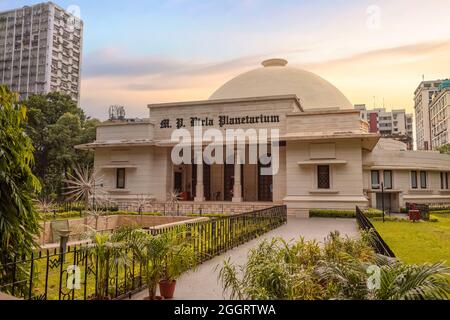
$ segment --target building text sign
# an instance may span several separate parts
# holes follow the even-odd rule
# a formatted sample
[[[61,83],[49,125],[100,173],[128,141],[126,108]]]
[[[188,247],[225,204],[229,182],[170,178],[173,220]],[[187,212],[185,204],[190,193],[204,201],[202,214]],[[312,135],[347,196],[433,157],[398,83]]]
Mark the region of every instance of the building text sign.
[[[271,123],[280,123],[280,115],[270,115],[248,116],[232,117],[225,115],[219,115],[216,119],[207,117],[202,118],[198,117],[182,118],[178,118],[172,123],[170,119],[163,119],[160,124],[160,129],[170,129],[174,127],[177,129],[186,128],[186,126],[194,127],[198,126],[203,127],[213,127],[217,125],[221,128],[228,126],[247,125],[253,125]]]

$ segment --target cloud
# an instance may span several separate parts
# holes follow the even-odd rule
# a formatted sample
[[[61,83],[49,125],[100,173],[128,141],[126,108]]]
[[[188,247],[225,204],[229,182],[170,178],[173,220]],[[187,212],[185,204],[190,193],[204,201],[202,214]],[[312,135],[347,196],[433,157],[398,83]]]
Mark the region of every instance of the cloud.
[[[410,58],[417,57],[426,57],[432,54],[446,49],[450,47],[450,39],[447,40],[435,41],[411,44],[402,46],[378,49],[355,54],[344,58],[325,61],[308,64],[304,66],[309,67],[332,65],[350,63],[355,63],[359,61],[371,59],[377,59],[396,58],[396,63],[401,62],[397,59],[405,59],[407,62]]]
[[[147,117],[146,105],[150,103],[183,101],[208,99],[211,94],[225,82],[246,71],[256,68],[262,60],[272,57],[287,57],[291,66],[298,67],[317,73],[335,85],[353,102],[372,104],[373,96],[377,96],[379,101],[385,98],[386,106],[404,107],[412,111],[412,95],[424,72],[429,79],[450,77],[450,69],[447,58],[450,54],[450,40],[419,43],[387,48],[381,48],[349,55],[340,59],[306,62],[311,55],[311,49],[292,50],[245,56],[235,59],[219,61],[200,62],[193,60],[179,60],[149,55],[137,57],[123,51],[114,49],[103,50],[89,55],[82,80],[82,104],[87,110],[89,115],[105,118],[108,105],[119,104],[125,105],[130,116]]]

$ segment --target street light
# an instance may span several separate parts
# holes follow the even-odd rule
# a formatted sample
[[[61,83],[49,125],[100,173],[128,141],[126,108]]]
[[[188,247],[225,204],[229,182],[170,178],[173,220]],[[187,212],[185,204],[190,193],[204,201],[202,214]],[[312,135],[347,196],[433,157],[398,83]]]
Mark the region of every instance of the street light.
[[[385,209],[384,188],[384,184],[382,181],[381,185],[381,189],[382,193],[381,192],[382,198],[382,210],[383,224],[385,221]]]

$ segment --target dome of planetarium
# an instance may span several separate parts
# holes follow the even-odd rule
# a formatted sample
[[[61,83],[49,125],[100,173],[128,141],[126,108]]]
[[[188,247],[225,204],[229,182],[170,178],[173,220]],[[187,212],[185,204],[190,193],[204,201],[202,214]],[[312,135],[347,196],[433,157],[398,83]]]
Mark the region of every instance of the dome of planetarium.
[[[263,67],[240,75],[227,82],[214,93],[209,100],[248,98],[295,94],[299,99],[301,105],[305,111],[320,109],[353,109],[353,106],[347,98],[335,87],[330,83],[317,75],[310,72],[295,68],[287,67],[288,61],[281,59],[273,59],[262,62]]]

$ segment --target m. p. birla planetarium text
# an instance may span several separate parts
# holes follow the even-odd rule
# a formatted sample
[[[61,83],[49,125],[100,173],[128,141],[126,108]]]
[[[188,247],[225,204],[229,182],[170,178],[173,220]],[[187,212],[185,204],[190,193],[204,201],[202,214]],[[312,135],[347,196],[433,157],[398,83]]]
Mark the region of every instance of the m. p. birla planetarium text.
[[[165,119],[161,121],[160,126],[161,129],[171,129],[174,125],[177,129],[186,128],[186,126],[194,127],[198,126],[205,127],[213,127],[217,125],[221,128],[228,126],[245,125],[254,125],[272,123],[280,123],[280,116],[276,115],[243,116],[237,117],[232,117],[225,115],[219,115],[216,119],[207,117],[202,118],[200,117],[191,117],[187,119],[183,118],[176,118],[173,125],[170,119]]]

